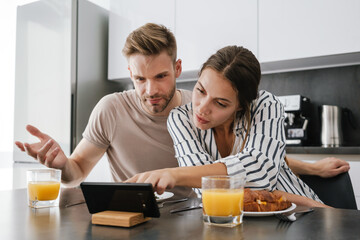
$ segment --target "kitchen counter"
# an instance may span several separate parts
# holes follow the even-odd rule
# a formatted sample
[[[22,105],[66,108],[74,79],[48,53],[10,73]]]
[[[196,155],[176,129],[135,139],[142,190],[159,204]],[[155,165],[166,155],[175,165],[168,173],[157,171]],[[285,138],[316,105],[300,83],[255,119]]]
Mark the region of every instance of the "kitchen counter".
[[[5,190],[10,190],[15,189],[26,188],[27,185],[26,180],[26,171],[30,169],[45,168],[45,166],[30,158],[24,152],[22,158],[18,158],[14,157],[12,152],[0,152],[0,191]],[[106,155],[104,155],[102,159],[95,166],[86,179],[86,181],[112,182],[111,174],[108,162]],[[24,161],[26,158],[32,161]]]
[[[360,154],[360,146],[339,147],[327,148],[322,147],[318,146],[287,146],[286,148],[286,152],[290,154]]]
[[[70,207],[63,207],[68,203],[75,203],[82,200],[82,194],[80,189],[63,189],[60,201],[60,207],[40,209],[33,209],[27,206],[26,199],[26,189],[7,191],[0,191],[0,198],[2,202],[0,209],[2,216],[0,220],[1,228],[0,239],[34,239],[38,240],[45,239],[154,239],[158,240],[165,239],[252,239],[277,239],[354,239],[360,236],[360,211],[356,210],[326,208],[317,208],[312,212],[302,216],[292,223],[279,221],[275,216],[259,217],[244,217],[243,225],[233,228],[214,227],[203,224],[202,219],[202,210],[198,209],[174,214],[168,213],[172,209],[200,203],[200,199],[191,199],[185,202],[170,204],[160,209],[161,218],[154,218],[147,222],[131,228],[111,227],[91,224],[91,217],[85,204],[81,204]]]

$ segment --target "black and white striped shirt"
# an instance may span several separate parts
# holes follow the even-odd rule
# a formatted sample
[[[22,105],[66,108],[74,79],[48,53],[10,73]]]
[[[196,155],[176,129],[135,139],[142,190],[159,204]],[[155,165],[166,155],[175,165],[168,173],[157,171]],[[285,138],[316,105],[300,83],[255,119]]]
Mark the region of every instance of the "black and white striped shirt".
[[[236,120],[234,126],[235,141],[231,154],[223,159],[219,152],[215,140],[213,129],[203,130],[196,128],[193,122],[192,104],[190,103],[176,108],[171,111],[167,122],[168,130],[174,142],[175,155],[180,166],[195,166],[204,165],[221,162],[226,165],[228,175],[246,174],[246,187],[254,189],[266,189],[270,191],[279,190],[307,197],[321,202],[317,195],[301,180],[290,170],[284,159],[285,152],[284,112],[282,103],[275,96],[268,92],[259,90],[258,98],[253,101],[251,105],[251,128],[243,150],[240,149],[244,140],[245,132],[245,123],[243,118]],[[194,190],[200,195],[199,189]]]

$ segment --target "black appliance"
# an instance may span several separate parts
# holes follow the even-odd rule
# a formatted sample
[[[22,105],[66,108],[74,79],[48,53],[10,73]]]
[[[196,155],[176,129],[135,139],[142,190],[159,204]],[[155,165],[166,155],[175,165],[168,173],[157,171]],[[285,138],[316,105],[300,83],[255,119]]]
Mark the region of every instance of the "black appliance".
[[[310,145],[308,132],[309,130],[309,124],[311,121],[311,106],[310,99],[306,97],[299,95],[288,95],[286,96],[279,96],[279,100],[281,101],[284,106],[285,114],[285,121],[284,123],[286,139],[286,144],[290,146],[301,146]]]

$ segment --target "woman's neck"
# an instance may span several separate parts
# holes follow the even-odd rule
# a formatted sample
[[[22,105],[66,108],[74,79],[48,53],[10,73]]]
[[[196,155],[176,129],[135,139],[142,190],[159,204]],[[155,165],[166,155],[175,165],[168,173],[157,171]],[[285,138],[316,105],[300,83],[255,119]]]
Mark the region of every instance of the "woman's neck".
[[[230,155],[233,147],[235,138],[235,134],[233,132],[233,121],[231,121],[231,122],[227,124],[223,124],[220,126],[213,128],[215,140],[218,150],[220,153],[221,157],[225,157]]]

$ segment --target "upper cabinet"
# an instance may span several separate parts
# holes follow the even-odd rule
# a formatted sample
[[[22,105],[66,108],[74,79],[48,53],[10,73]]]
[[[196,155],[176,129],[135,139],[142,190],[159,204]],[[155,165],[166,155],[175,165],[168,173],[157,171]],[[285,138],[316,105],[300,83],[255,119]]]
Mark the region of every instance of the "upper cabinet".
[[[178,58],[182,59],[183,71],[198,71],[201,65],[208,57],[219,49],[228,45],[240,45],[247,48],[257,55],[257,1],[251,0],[226,0],[222,1],[214,0],[154,0],[150,1],[142,0],[111,0],[110,5],[109,30],[109,57],[108,77],[113,80],[118,79],[129,78],[126,59],[121,52],[128,34],[138,27],[148,22],[152,22],[165,25],[175,34],[178,46]]]
[[[228,45],[237,45],[246,47],[257,56],[262,66],[263,73],[270,72],[276,72],[346,65],[360,64],[360,0],[305,0],[301,1],[289,0],[195,0],[130,0],[110,0],[109,32],[109,62],[108,73],[109,79],[120,79],[129,78],[126,59],[121,52],[128,34],[138,27],[148,22],[163,24],[175,34],[178,46],[178,58],[182,59],[183,71],[181,78],[192,79],[196,78],[196,73],[209,56],[221,48]]]
[[[143,0],[112,0],[110,3],[109,30],[109,43],[108,66],[108,78],[111,80],[129,78],[129,72],[127,68],[128,64],[126,58],[121,54],[127,37],[132,31],[146,23],[151,22],[164,25],[174,32],[175,22],[174,14],[175,8],[175,0],[153,0],[149,1]]]
[[[261,62],[267,62],[305,58],[347,53],[356,52],[360,52],[360,1],[356,0],[305,0],[301,1],[275,0],[259,0],[259,58]]]
[[[247,48],[257,55],[257,1],[251,0],[226,0],[222,1],[214,0],[177,0],[175,7],[176,11],[175,18],[175,34],[177,39],[178,49],[178,58],[182,59],[183,71],[198,71],[207,58],[221,48],[228,45],[239,45]]]

